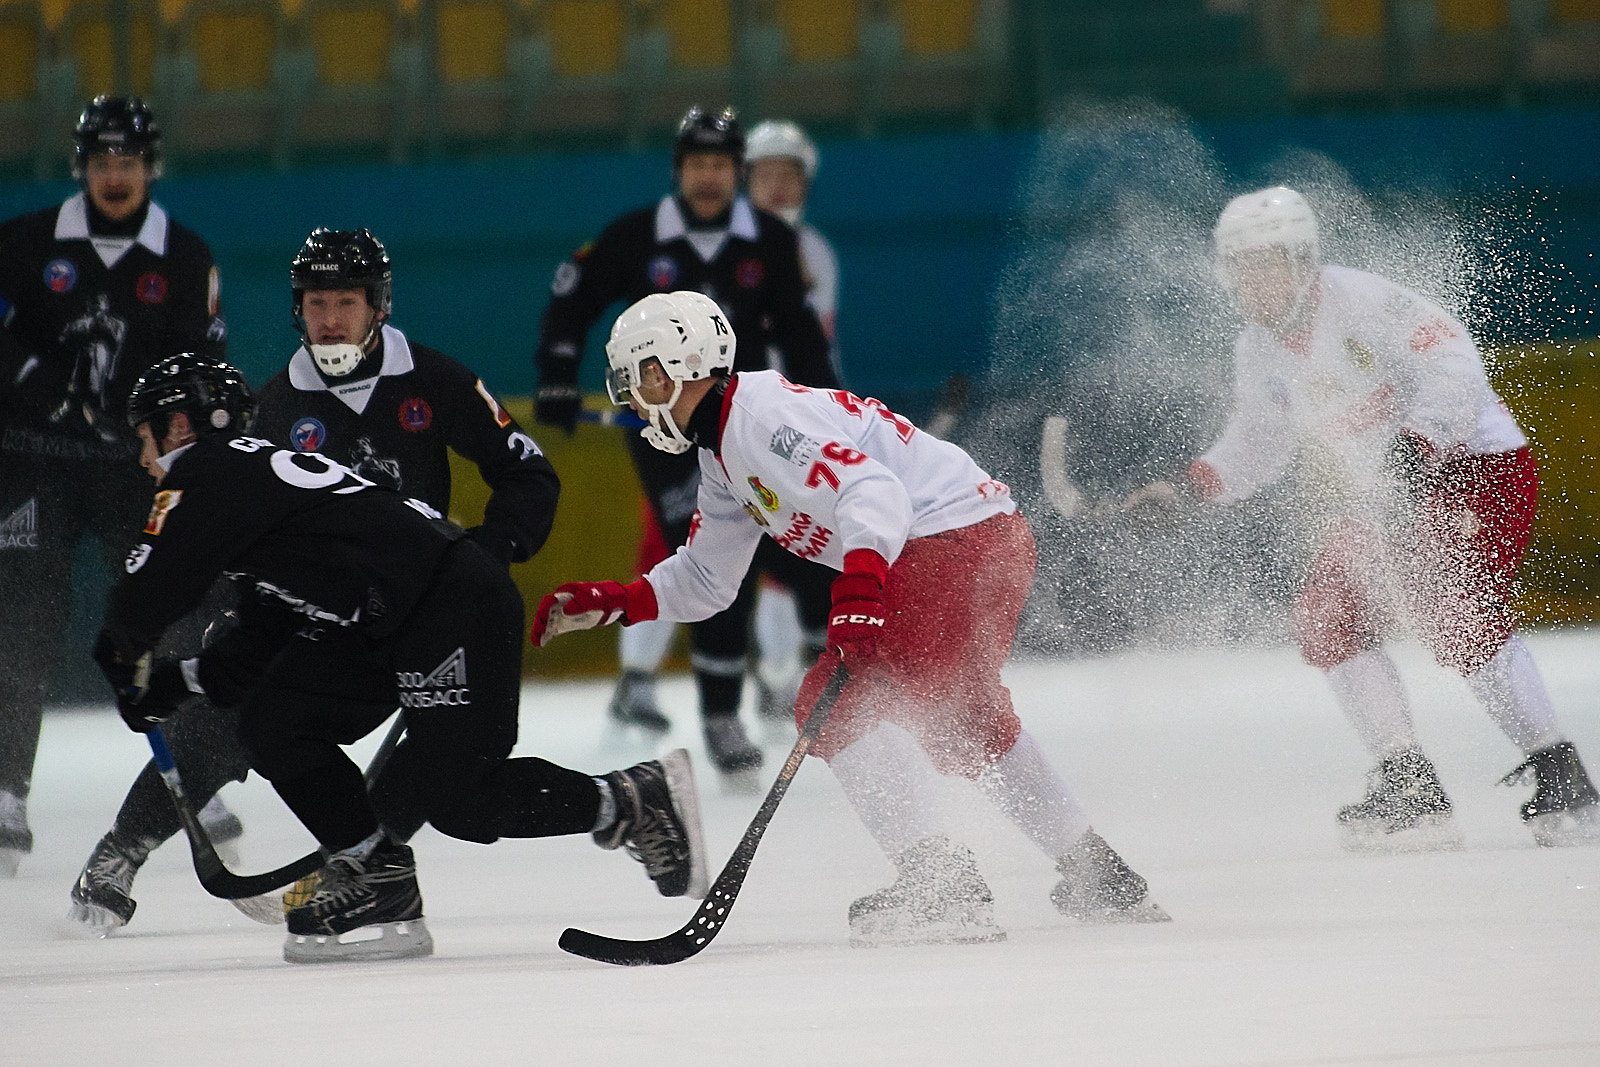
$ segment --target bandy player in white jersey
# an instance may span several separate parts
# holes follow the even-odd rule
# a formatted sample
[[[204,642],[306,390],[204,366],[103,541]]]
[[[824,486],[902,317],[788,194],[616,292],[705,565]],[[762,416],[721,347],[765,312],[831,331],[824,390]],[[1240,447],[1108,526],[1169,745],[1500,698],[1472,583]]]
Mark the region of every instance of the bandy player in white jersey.
[[[1054,861],[1063,876],[1051,897],[1063,914],[1086,921],[1161,920],[1167,915],[1146,898],[1146,884],[1090,827],[1088,817],[1017,718],[1000,674],[1035,567],[1033,536],[1004,485],[986,475],[961,449],[925,434],[876,401],[793,385],[775,371],[730,374],[736,342],[715,302],[695,292],[646,296],[618,318],[607,346],[610,394],[649,421],[642,435],[655,447],[676,453],[698,446],[702,474],[695,525],[687,544],[635,582],[566,583],[544,598],[537,611],[532,638],[541,646],[560,633],[619,621],[629,624],[655,618],[690,621],[713,615],[733,599],[761,536],[841,572],[833,585],[826,651],[804,682],[794,713],[804,719],[841,657],[851,677],[811,752],[826,759],[864,823],[899,871],[894,885],[853,902],[849,913],[853,944],[998,940],[991,894],[969,850],[938,833],[929,801],[937,772],[968,776]]]
[[[1338,512],[1294,607],[1294,631],[1305,661],[1325,672],[1340,707],[1377,763],[1365,798],[1337,815],[1351,848],[1458,847],[1450,801],[1418,743],[1397,670],[1380,645],[1394,622],[1409,621],[1438,662],[1459,672],[1491,717],[1526,757],[1506,782],[1532,773],[1537,790],[1520,812],[1542,845],[1587,839],[1596,827],[1596,793],[1571,743],[1563,738],[1538,668],[1514,629],[1507,599],[1531,534],[1538,484],[1536,467],[1522,431],[1489,384],[1480,354],[1463,323],[1431,301],[1378,276],[1320,262],[1317,221],[1309,205],[1295,190],[1275,186],[1229,202],[1216,226],[1217,273],[1248,322],[1235,344],[1235,408],[1219,440],[1190,466],[1187,494],[1161,482],[1130,495],[1127,505],[1189,497],[1215,504],[1236,502],[1284,476],[1299,451],[1314,446],[1331,459],[1343,482]]]

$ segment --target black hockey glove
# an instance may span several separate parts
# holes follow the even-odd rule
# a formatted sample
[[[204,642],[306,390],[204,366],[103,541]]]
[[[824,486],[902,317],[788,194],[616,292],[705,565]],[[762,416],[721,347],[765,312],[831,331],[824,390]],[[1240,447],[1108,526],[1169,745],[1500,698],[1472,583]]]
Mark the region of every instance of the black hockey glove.
[[[535,394],[535,419],[541,424],[557,426],[570,436],[574,433],[581,404],[581,392],[575,383],[553,383],[539,385]]]
[[[117,703],[120,716],[132,731],[147,733],[161,724],[196,695],[189,689],[178,660],[163,659],[155,662],[150,669],[147,683],[135,698],[124,699],[124,691],[119,690]]]

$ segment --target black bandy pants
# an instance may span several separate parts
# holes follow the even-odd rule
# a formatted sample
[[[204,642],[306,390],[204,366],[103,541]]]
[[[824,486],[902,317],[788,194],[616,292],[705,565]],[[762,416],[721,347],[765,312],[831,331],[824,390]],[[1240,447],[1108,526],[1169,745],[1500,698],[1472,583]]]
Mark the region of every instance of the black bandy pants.
[[[713,715],[736,712],[748,661],[751,622],[760,574],[766,573],[786,585],[796,596],[803,628],[815,643],[820,644],[829,618],[831,583],[837,572],[789,553],[769,538],[763,537],[734,602],[725,611],[691,625],[691,659],[700,693],[702,712]],[[687,541],[699,484],[698,449],[675,455],[658,450],[634,434],[628,439],[630,453],[667,545],[675,550]]]
[[[537,758],[509,758],[517,737],[523,634],[523,603],[506,570],[469,541],[461,539],[449,548],[427,592],[397,631],[376,643],[350,630],[331,628],[295,636],[240,709],[239,734],[255,770],[267,780],[328,852],[359,844],[382,824],[403,840],[426,821],[448,836],[489,844],[501,837],[541,837],[591,831],[599,810],[599,789],[591,777]],[[341,750],[381,725],[398,706],[406,713],[407,733],[372,785],[370,800],[359,767]]]

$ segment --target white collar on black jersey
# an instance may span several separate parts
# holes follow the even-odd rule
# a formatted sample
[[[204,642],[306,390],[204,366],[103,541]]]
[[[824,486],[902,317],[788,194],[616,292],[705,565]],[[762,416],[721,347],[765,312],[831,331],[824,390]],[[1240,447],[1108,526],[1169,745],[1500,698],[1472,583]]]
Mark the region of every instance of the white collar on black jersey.
[[[86,240],[91,242],[107,268],[114,267],[135,243],[141,244],[157,256],[165,256],[169,229],[169,219],[164,210],[154,200],[149,203],[146,218],[137,235],[131,238],[94,235],[90,232],[86,195],[80,192],[64,202],[58,214],[54,235],[55,240]]]
[[[195,441],[190,441],[171,450],[155,459],[157,464],[164,472],[170,473],[172,466],[181,455],[193,447]]]
[[[310,352],[302,345],[292,356],[288,366],[288,377],[292,388],[303,391],[323,391],[330,392],[358,414],[362,414],[380,377],[406,374],[414,369],[414,362],[408,342],[404,334],[386,323],[382,327],[383,349],[383,362],[378,375],[370,376],[348,384],[328,383],[317,370]]]
[[[729,234],[754,242],[758,237],[759,231],[755,212],[747,199],[742,195],[735,198],[731,210],[729,225],[726,230],[690,231],[675,197],[669,194],[659,202],[655,220],[655,236],[658,244],[681,238],[687,239],[704,261],[708,262],[715,258]]]

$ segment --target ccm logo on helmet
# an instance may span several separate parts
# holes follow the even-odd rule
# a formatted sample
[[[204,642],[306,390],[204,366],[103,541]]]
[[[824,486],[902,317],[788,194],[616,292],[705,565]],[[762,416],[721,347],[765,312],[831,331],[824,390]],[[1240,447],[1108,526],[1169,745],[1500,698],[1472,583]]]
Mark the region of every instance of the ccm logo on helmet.
[[[841,614],[830,618],[830,625],[842,623],[847,623],[871,625],[881,627],[885,626],[885,619],[876,616],[857,614]]]

